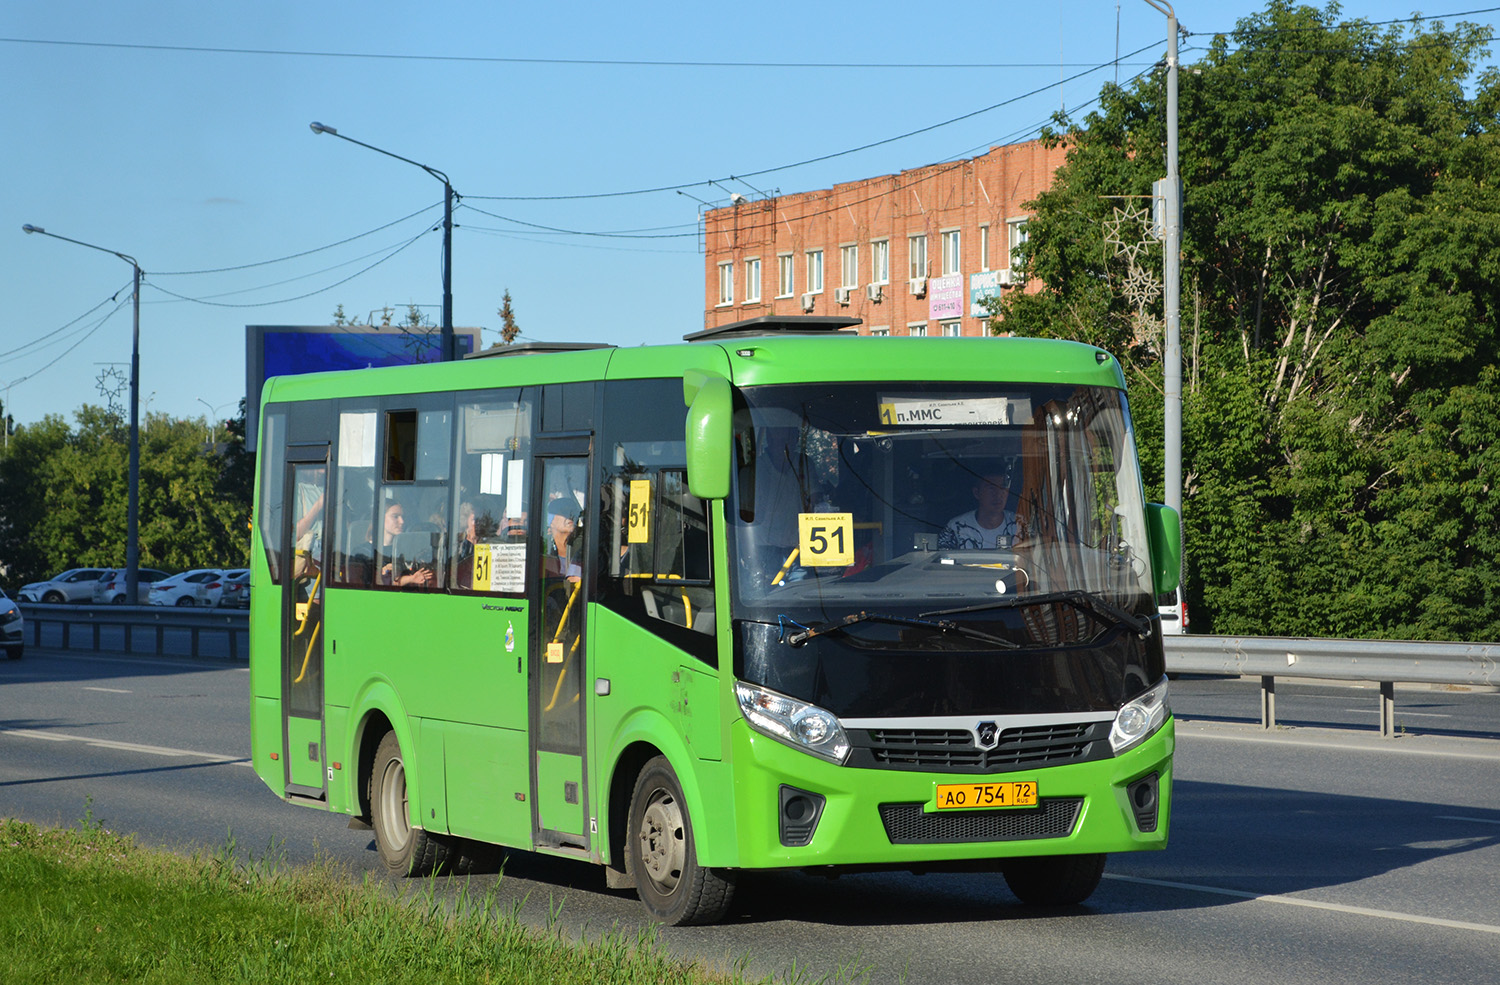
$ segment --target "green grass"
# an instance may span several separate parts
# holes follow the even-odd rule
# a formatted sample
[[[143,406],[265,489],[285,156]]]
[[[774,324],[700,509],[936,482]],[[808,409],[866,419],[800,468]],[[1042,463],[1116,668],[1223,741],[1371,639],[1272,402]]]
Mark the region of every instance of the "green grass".
[[[218,854],[187,856],[147,849],[100,827],[89,815],[80,829],[45,829],[12,820],[0,820],[0,977],[7,985],[105,982],[194,983],[420,982],[569,983],[743,983],[740,972],[721,974],[679,961],[665,952],[651,929],[630,938],[616,933],[585,942],[523,925],[518,906],[499,906],[492,894],[477,900],[461,894],[456,904],[437,899],[432,888],[403,899],[380,880],[359,882],[331,862],[294,867],[267,860],[242,861],[231,840]]]

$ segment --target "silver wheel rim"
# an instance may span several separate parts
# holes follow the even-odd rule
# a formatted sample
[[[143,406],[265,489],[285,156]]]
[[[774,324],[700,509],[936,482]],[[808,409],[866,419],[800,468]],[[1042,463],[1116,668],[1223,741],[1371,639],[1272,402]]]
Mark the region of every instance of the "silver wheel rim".
[[[643,814],[638,835],[640,843],[640,857],[648,877],[662,895],[669,896],[675,891],[681,879],[686,857],[684,817],[675,797],[667,790],[657,790],[652,796]]]
[[[382,776],[380,805],[382,822],[381,829],[390,852],[397,854],[403,851],[409,839],[410,827],[407,809],[407,792],[402,761],[397,757],[387,762]]]

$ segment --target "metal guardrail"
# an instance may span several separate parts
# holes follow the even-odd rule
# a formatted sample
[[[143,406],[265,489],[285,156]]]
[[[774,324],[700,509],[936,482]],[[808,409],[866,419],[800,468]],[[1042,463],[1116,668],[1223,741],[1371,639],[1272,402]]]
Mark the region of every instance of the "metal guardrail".
[[[104,606],[30,603],[21,605],[29,645],[98,652],[238,659],[248,659],[248,610],[112,605]]]
[[[1164,638],[1168,672],[1261,677],[1261,724],[1268,729],[1276,726],[1275,683],[1277,677],[1309,678],[1379,683],[1380,687],[1380,729],[1382,736],[1395,736],[1394,683],[1422,683],[1500,687],[1500,643],[1448,643],[1295,638],[1197,636],[1187,635]],[[94,651],[244,659],[248,657],[248,610],[136,606],[106,606],[27,604],[22,607],[30,645]],[[144,636],[151,640],[152,649],[138,648]]]
[[[1475,686],[1500,686],[1500,643],[1451,643],[1291,638],[1198,636],[1184,635],[1164,638],[1168,673],[1194,673],[1261,677],[1262,726],[1268,729],[1276,727],[1275,686],[1276,677],[1312,678],[1379,683],[1380,687],[1380,733],[1387,738],[1395,735],[1394,683],[1424,683]]]

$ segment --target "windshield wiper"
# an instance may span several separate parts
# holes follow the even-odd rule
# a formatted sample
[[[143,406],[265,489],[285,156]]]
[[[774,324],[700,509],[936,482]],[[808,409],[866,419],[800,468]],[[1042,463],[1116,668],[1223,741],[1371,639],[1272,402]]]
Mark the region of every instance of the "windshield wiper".
[[[1150,629],[1149,618],[1127,612],[1096,593],[1080,590],[1063,591],[1030,595],[1017,595],[969,606],[925,612],[919,615],[923,618],[978,612],[1002,608],[1014,608],[1060,602],[1067,603],[1094,616],[1107,616],[1117,624],[1133,630],[1141,637],[1148,636]]]
[[[1019,648],[1020,644],[952,621],[893,615],[860,611],[814,629],[810,628],[788,636],[785,641],[794,646],[798,646],[815,637],[842,630],[853,624],[861,622],[875,622],[933,629],[946,633],[950,632],[989,643],[998,647],[1014,649]]]

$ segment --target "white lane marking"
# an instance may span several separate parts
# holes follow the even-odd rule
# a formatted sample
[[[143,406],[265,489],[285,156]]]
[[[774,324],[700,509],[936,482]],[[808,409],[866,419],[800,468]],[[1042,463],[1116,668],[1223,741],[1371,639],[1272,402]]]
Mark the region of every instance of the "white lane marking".
[[[81,689],[99,692],[121,694],[130,694],[134,692],[126,689],[120,689],[90,686],[85,686]]]
[[[1183,727],[1195,724],[1189,719],[1180,721],[1175,735],[1180,742],[1184,737],[1212,739],[1235,742],[1260,743],[1344,751],[1482,760],[1493,763],[1500,761],[1500,754],[1494,751],[1480,752],[1457,751],[1451,748],[1430,749],[1401,744],[1394,740],[1381,740],[1382,745],[1362,745],[1315,739],[1286,738],[1281,734],[1250,735]],[[1466,740],[1476,742],[1493,740]],[[1368,733],[1374,738],[1376,733]]]
[[[1454,929],[1467,930],[1500,935],[1500,926],[1452,920],[1402,912],[1324,902],[1276,894],[1262,894],[1201,885],[1106,873],[1103,878],[1144,885],[1193,891],[1244,899],[1330,911]]]
[[[1397,708],[1397,717],[1453,718],[1452,714],[1410,712]],[[1358,708],[1346,708],[1344,713],[1372,715],[1380,715],[1380,709]]]
[[[1445,820],[1500,825],[1500,820],[1492,819],[1459,816],[1437,815],[1435,819]]]
[[[0,735],[65,742],[69,741],[80,742],[90,746],[162,756],[179,756],[196,758],[210,762],[225,763],[243,762],[245,757],[223,755],[191,750],[101,739],[62,733],[23,729],[0,730]]]

